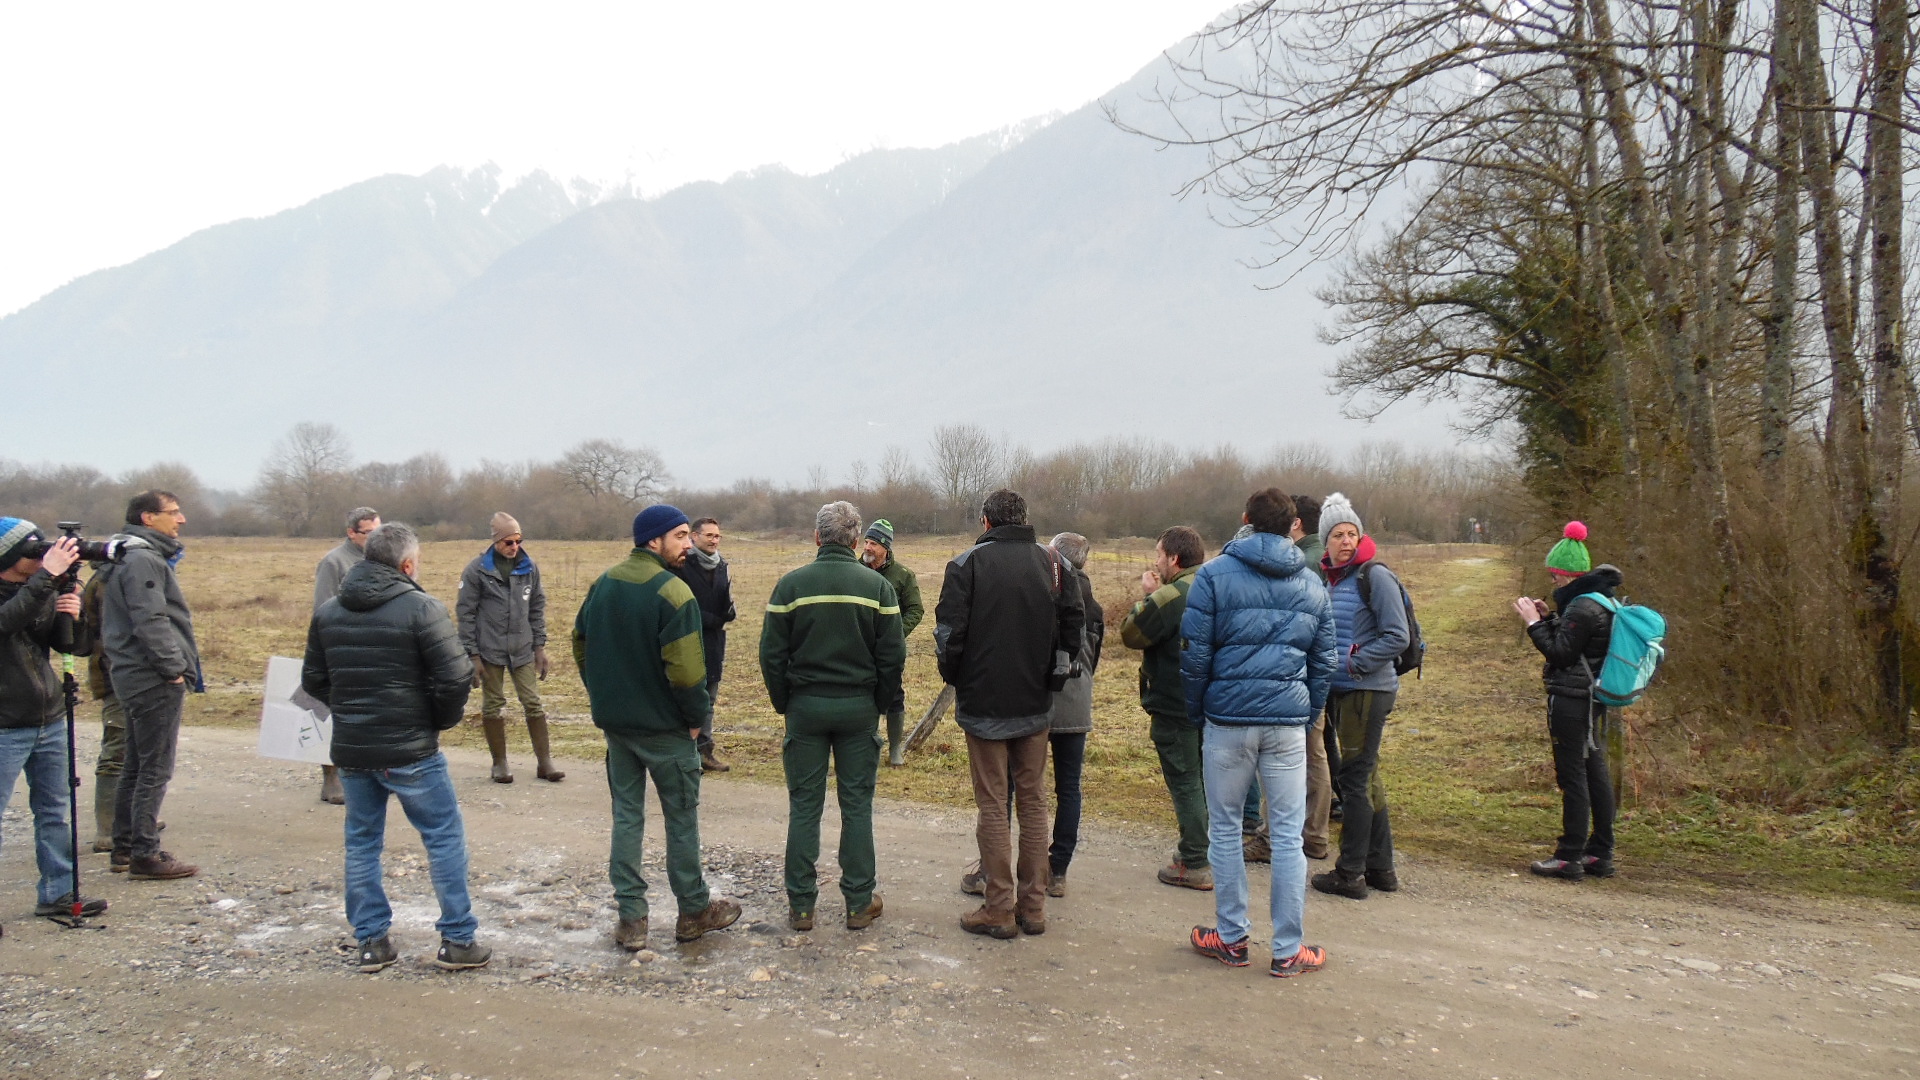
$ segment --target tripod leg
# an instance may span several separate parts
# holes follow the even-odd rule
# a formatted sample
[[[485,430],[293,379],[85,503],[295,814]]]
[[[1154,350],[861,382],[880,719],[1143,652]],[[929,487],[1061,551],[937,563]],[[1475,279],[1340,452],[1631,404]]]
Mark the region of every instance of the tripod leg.
[[[81,893],[79,833],[78,794],[81,783],[77,760],[76,714],[79,696],[78,684],[71,670],[73,661],[68,657],[63,682],[66,713],[67,756],[70,806],[69,822],[72,872],[71,891],[71,915],[76,922],[80,919],[84,901]]]

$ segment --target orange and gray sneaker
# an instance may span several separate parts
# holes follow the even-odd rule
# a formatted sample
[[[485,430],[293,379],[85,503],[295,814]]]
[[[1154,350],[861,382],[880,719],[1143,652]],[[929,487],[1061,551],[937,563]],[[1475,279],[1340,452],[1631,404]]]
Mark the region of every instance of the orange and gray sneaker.
[[[1276,958],[1271,961],[1270,976],[1277,978],[1288,978],[1317,971],[1325,966],[1326,954],[1324,948],[1303,944],[1294,955],[1284,959]]]
[[[1194,926],[1190,933],[1190,942],[1195,951],[1218,960],[1227,966],[1244,967],[1249,965],[1248,950],[1248,939],[1244,937],[1234,942],[1225,942],[1215,927]]]

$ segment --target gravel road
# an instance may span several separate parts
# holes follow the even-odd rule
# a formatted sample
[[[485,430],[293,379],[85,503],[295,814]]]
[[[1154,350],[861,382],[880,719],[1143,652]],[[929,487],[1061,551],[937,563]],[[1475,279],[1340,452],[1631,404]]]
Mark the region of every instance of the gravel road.
[[[710,884],[746,905],[740,924],[688,947],[672,943],[670,917],[654,919],[653,950],[633,958],[612,948],[605,777],[598,763],[569,761],[564,784],[489,784],[482,754],[451,754],[472,848],[476,909],[496,960],[482,972],[447,974],[430,967],[435,907],[417,835],[392,811],[387,867],[402,963],[377,976],[352,972],[340,889],[340,810],[316,803],[314,769],[258,758],[246,730],[187,728],[169,802],[167,847],[204,870],[186,882],[130,882],[90,855],[87,891],[112,900],[101,931],[71,931],[31,917],[31,842],[23,789],[6,812],[0,870],[0,1078],[134,1080],[303,1077],[391,1080],[605,1077],[974,1077],[995,1076],[1362,1078],[1387,1076],[1562,1077],[1637,1075],[1766,1078],[1920,1076],[1920,910],[1742,894],[1702,900],[1636,888],[1630,851],[1615,881],[1573,885],[1405,861],[1402,892],[1355,902],[1311,895],[1307,930],[1331,955],[1325,972],[1288,982],[1220,966],[1186,950],[1187,927],[1213,919],[1210,898],[1153,881],[1171,838],[1094,826],[1085,831],[1068,898],[1051,902],[1046,935],[999,943],[961,933],[957,872],[972,848],[969,817],[913,804],[883,804],[877,830],[887,914],[867,932],[845,931],[826,856],[819,930],[800,936],[785,929],[780,873],[786,799],[777,788],[720,780],[707,783],[702,817]],[[650,806],[648,850],[657,911],[668,911],[655,809]]]

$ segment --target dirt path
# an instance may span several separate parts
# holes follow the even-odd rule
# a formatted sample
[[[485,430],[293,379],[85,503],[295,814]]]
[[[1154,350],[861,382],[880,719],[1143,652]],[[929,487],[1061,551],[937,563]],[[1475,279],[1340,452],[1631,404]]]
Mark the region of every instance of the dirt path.
[[[136,1080],[263,1077],[413,1078],[1006,1075],[1149,1077],[1607,1076],[1848,1077],[1920,1076],[1920,917],[1890,906],[1753,899],[1735,908],[1645,897],[1595,882],[1572,886],[1405,862],[1403,892],[1358,903],[1311,896],[1308,935],[1331,952],[1326,972],[1290,982],[1221,967],[1185,950],[1186,927],[1213,919],[1210,900],[1151,880],[1168,840],[1092,827],[1045,936],[1002,943],[965,936],[954,921],[968,905],[953,884],[971,846],[971,820],[949,811],[890,803],[878,828],[887,916],[864,934],[840,928],[837,893],[824,888],[819,931],[790,935],[779,885],[785,793],[741,782],[710,782],[702,811],[711,883],[747,904],[741,925],[683,949],[655,922],[656,955],[635,964],[610,947],[606,790],[598,764],[570,761],[565,784],[490,785],[479,755],[452,755],[470,834],[482,936],[498,950],[490,970],[452,976],[429,968],[434,907],[418,840],[395,811],[388,866],[403,963],[376,977],[345,968],[338,810],[313,803],[312,769],[256,758],[248,732],[190,727],[167,811],[169,847],[206,869],[193,881],[142,884],[104,873],[104,855],[88,859],[91,887],[114,902],[103,932],[67,931],[31,916],[31,855],[23,792],[7,811],[0,869],[0,1077]]]

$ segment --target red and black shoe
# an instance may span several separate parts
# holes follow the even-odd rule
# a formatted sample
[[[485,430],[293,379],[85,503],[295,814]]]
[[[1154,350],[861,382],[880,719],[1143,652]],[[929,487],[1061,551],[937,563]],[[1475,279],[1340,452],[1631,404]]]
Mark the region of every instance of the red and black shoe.
[[[1229,966],[1244,967],[1249,965],[1248,952],[1248,941],[1244,937],[1234,942],[1224,941],[1215,927],[1194,926],[1190,934],[1190,942],[1195,951],[1216,959]]]
[[[1324,948],[1303,944],[1293,956],[1283,959],[1276,958],[1271,962],[1270,975],[1276,978],[1289,978],[1318,971],[1325,965],[1326,955]]]

